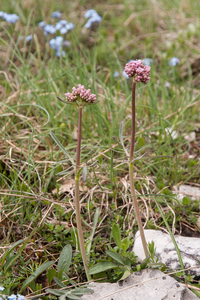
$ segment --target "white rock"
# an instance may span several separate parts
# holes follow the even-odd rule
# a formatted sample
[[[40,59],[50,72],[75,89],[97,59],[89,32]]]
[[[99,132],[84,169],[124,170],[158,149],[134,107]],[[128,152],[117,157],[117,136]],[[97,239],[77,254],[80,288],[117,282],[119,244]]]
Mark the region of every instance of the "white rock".
[[[179,185],[177,189],[177,187],[173,187],[173,193],[176,194],[177,194],[179,200],[182,200],[184,196],[190,196],[192,201],[193,200],[200,199],[200,188],[198,187],[196,187],[188,185],[180,185],[180,187]]]
[[[195,132],[191,132],[190,134],[184,136],[184,139],[187,141],[191,142],[195,140],[196,140],[196,133]]]
[[[156,249],[156,257],[158,257],[160,262],[164,263],[166,265],[170,268],[174,270],[180,269],[180,265],[178,257],[173,243],[169,234],[164,233],[159,230],[144,230],[144,232],[147,243],[154,241]],[[179,236],[174,235],[175,239],[181,254],[182,258],[185,268],[196,267],[187,271],[192,275],[200,276],[200,268],[199,264],[200,258],[200,239],[191,237]],[[136,256],[141,260],[145,259],[145,256],[142,245],[139,230],[136,234],[135,239],[133,250]]]
[[[146,269],[139,272],[136,272],[130,275],[127,279],[120,283],[91,283],[88,287],[94,290],[94,293],[89,295],[83,295],[80,300],[173,300],[198,300],[199,298],[194,294],[183,284],[178,282],[173,278],[156,269],[152,270],[151,269],[147,270]]]

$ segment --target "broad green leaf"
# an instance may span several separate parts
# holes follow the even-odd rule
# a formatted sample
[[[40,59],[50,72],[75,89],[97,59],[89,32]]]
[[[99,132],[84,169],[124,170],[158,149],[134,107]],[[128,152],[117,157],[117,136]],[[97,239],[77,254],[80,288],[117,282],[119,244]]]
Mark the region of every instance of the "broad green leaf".
[[[71,291],[71,293],[78,292],[82,294],[82,295],[85,294],[90,294],[94,292],[92,289],[88,288],[76,288],[76,289]]]
[[[77,296],[72,294],[66,294],[66,295],[69,299],[76,300],[80,300],[80,297]]]
[[[102,261],[104,262],[100,262],[93,266],[89,269],[89,274],[91,275],[95,274],[111,269],[118,267],[118,266],[112,263],[113,262],[106,261]]]
[[[128,276],[129,278],[130,273],[131,274],[130,270],[126,269],[123,274],[121,278],[119,279],[121,280],[125,280]]]
[[[88,243],[86,249],[86,253],[88,261],[90,261],[90,252],[92,244],[93,239],[95,232],[96,227],[97,225],[99,213],[99,208],[97,208],[94,216],[93,225],[90,235],[89,240],[88,238]]]
[[[19,294],[23,292],[28,285],[34,280],[49,267],[55,263],[55,261],[50,261],[48,262],[47,262],[43,264],[35,271],[26,279],[22,285],[21,290],[20,288]]]
[[[66,290],[56,289],[46,289],[45,291],[48,293],[58,296],[65,295],[67,294]]]
[[[4,266],[4,271],[6,272],[9,268],[9,267],[13,266],[15,262],[19,256],[19,253],[18,255],[14,255],[10,257],[8,256],[6,260],[6,262]]]
[[[66,285],[56,277],[54,277],[54,281],[62,288],[66,287]]]
[[[109,250],[107,250],[106,253],[116,261],[122,265],[125,265],[126,264],[124,259],[118,254]]]
[[[63,295],[59,297],[59,300],[65,300],[66,299],[66,295]]]
[[[48,269],[47,273],[47,277],[49,285],[51,285],[51,283],[53,279],[54,275],[55,277],[56,271],[55,269]]]
[[[3,267],[3,265],[6,258],[10,253],[10,251],[11,253],[13,249],[23,242],[25,241],[22,239],[20,240],[15,243],[9,248],[6,250],[2,258],[1,259],[1,270]]]
[[[125,253],[128,248],[130,244],[130,241],[128,237],[127,237],[124,239],[123,240],[121,243],[121,250],[122,248]]]
[[[63,249],[60,255],[58,263],[58,267],[57,268],[58,272],[62,270],[66,272],[69,267],[71,263],[72,257],[72,249],[71,245],[66,245]]]
[[[115,242],[119,249],[121,249],[121,232],[118,224],[113,224],[112,229],[112,235]]]

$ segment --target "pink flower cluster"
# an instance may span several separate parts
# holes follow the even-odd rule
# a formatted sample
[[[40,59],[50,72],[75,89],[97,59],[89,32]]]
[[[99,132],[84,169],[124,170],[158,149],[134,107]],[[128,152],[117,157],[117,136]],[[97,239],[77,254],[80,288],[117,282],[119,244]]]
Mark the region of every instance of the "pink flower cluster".
[[[130,77],[134,77],[134,81],[137,82],[141,82],[144,84],[148,83],[148,82],[150,79],[149,74],[150,76],[150,71],[151,67],[149,66],[144,66],[142,61],[140,60],[135,60],[137,61],[132,61],[126,64],[125,69],[126,74]]]
[[[95,94],[91,94],[91,90],[90,89],[86,90],[84,86],[84,85],[79,84],[78,87],[78,88],[73,87],[72,89],[72,93],[67,93],[65,94],[67,102],[75,102],[77,99],[79,97],[86,102],[90,103],[94,103],[96,99],[96,95]]]

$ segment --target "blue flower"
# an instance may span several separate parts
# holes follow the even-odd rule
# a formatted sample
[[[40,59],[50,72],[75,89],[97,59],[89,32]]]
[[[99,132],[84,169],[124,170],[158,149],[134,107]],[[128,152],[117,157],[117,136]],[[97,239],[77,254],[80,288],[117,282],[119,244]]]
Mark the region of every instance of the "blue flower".
[[[22,295],[17,294],[18,298],[18,300],[25,300],[25,297]]]
[[[120,77],[118,76],[120,75],[118,71],[115,71],[113,75],[114,78]]]
[[[91,9],[87,11],[84,16],[85,18],[89,18],[87,22],[84,26],[84,27],[88,29],[89,28],[90,28],[93,23],[100,23],[102,19],[95,10]]]
[[[32,34],[26,37],[26,41],[28,42],[32,40]]]
[[[124,69],[122,73],[122,74],[124,78],[129,79],[129,77],[126,73]]]
[[[181,61],[176,57],[172,57],[168,64],[171,66],[175,66]]]
[[[44,31],[44,35],[48,35],[48,33],[53,34],[55,34],[56,30],[53,25],[47,24],[46,26],[45,24]]]
[[[68,30],[72,30],[76,27],[75,26],[74,24],[70,22],[71,23],[66,24],[65,28],[66,27]]]
[[[4,289],[4,287],[0,286],[0,291],[3,291]]]
[[[66,34],[68,31],[69,30],[65,27],[62,27],[60,30],[60,34]]]
[[[11,296],[8,296],[8,299],[11,300],[16,300],[16,295],[12,294]]]
[[[4,19],[6,22],[15,23],[19,18],[19,16],[15,14],[8,14],[4,12],[0,11],[0,17]]]
[[[58,57],[63,57],[61,56],[65,57],[66,56],[66,52],[65,51],[57,50],[56,53],[57,58]]]
[[[146,58],[142,60],[143,64],[149,66],[150,66],[153,61],[153,59],[147,58]]]
[[[60,23],[61,25],[65,25],[69,22],[65,20],[61,20],[57,23]]]
[[[62,46],[63,42],[63,38],[62,36],[58,36],[54,39],[51,39],[49,42],[51,48],[58,51]]]
[[[98,14],[94,9],[90,9],[85,13],[84,17],[86,18],[90,18],[96,15],[98,15]]]
[[[61,13],[58,11],[56,11],[52,13],[51,17],[54,18],[59,18],[57,19],[61,18]]]
[[[46,22],[44,21],[40,22],[38,24],[39,27],[44,28],[46,24]]]

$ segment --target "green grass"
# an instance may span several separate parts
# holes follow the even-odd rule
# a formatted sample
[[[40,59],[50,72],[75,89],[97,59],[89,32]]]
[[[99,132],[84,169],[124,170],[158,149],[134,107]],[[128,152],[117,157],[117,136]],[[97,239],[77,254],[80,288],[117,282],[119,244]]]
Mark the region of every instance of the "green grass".
[[[19,256],[16,264],[6,273],[1,272],[0,284],[5,286],[13,292],[18,292],[28,275],[48,260],[57,260],[61,251],[66,244],[71,244],[73,251],[73,264],[69,270],[69,277],[75,277],[76,282],[84,282],[85,276],[74,230],[76,223],[73,202],[73,189],[59,194],[59,188],[74,177],[73,164],[53,140],[50,135],[51,130],[68,153],[69,157],[75,159],[77,136],[78,108],[62,103],[56,97],[65,98],[64,94],[71,91],[72,87],[80,83],[97,95],[98,104],[86,107],[83,112],[82,147],[82,163],[88,163],[88,172],[86,182],[82,182],[81,200],[84,225],[85,239],[89,238],[95,212],[98,207],[100,212],[91,250],[91,265],[105,258],[109,245],[116,246],[111,237],[111,228],[114,223],[118,223],[122,231],[122,238],[128,237],[132,240],[137,229],[129,190],[128,166],[123,163],[125,156],[118,136],[121,121],[124,122],[124,145],[129,148],[131,123],[131,81],[123,78],[122,73],[125,63],[131,59],[153,58],[150,82],[145,86],[141,84],[137,85],[138,92],[136,102],[137,158],[148,152],[145,156],[135,161],[136,189],[146,203],[151,214],[146,220],[146,228],[166,228],[156,204],[163,210],[170,229],[174,225],[177,235],[187,224],[199,237],[199,230],[196,224],[199,208],[198,201],[193,202],[187,197],[183,203],[176,201],[172,191],[174,186],[184,183],[196,186],[200,186],[199,173],[199,89],[200,83],[198,73],[200,4],[195,0],[163,1],[120,1],[109,0],[106,4],[95,1],[53,1],[49,0],[7,1],[0,0],[2,11],[19,14],[20,19],[14,26],[0,20],[0,119],[1,124],[0,147],[0,193],[1,221],[0,234],[2,255],[9,246],[21,239],[27,238],[34,228],[38,229]],[[67,34],[66,39],[70,40],[71,45],[66,51],[66,57],[57,58],[49,46],[49,39],[53,37],[45,37],[37,25],[42,19],[53,24],[57,21],[49,18],[54,10],[60,10],[65,18],[76,25],[75,30]],[[103,18],[97,31],[82,30],[85,23],[84,12],[93,7]],[[38,286],[30,286],[34,292],[48,286],[45,275],[39,276],[35,282]],[[180,59],[180,64],[173,68],[167,64],[174,55]],[[196,131],[196,140],[192,143],[185,140],[184,135]],[[23,38],[34,32],[35,35],[31,43],[26,43]],[[173,139],[167,128],[173,128],[178,134],[177,138]],[[147,216],[144,202],[140,200],[140,208]],[[173,215],[167,203],[175,213],[176,219],[173,225]],[[121,72],[118,78],[112,77],[115,71]],[[21,266],[30,271],[23,273]],[[27,288],[23,294],[32,293]],[[171,85],[166,88],[166,81]],[[109,276],[117,276],[111,272]],[[58,192],[52,193],[55,188]]]

